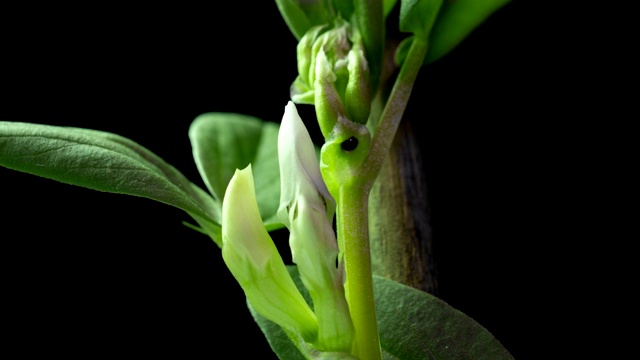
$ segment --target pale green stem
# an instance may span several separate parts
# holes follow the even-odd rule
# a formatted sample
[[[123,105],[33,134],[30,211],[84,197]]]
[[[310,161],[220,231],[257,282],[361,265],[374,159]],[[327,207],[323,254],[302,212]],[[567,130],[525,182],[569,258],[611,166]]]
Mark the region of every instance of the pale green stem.
[[[369,190],[374,182],[389,151],[413,88],[414,83],[422,64],[427,51],[427,41],[416,36],[413,41],[407,56],[398,75],[391,93],[381,115],[378,127],[376,128],[372,139],[371,150],[369,155],[362,166],[359,177],[367,179],[369,183],[365,188]]]
[[[373,292],[368,230],[368,218],[367,214],[369,191],[362,188],[357,181],[350,181],[341,188],[339,201],[337,203],[337,228],[338,236],[344,245],[344,263],[347,276],[346,287],[346,294],[354,327],[355,334],[353,354],[362,359],[370,359],[374,360],[381,359],[381,354]]]
[[[374,299],[369,240],[367,208],[370,190],[381,168],[383,162],[390,148],[410,96],[413,85],[426,54],[427,41],[416,38],[413,42],[406,59],[399,73],[387,103],[381,115],[380,123],[373,136],[371,151],[357,175],[341,186],[337,210],[337,224],[338,236],[344,246],[344,260],[347,277],[346,292],[355,331],[354,355],[363,360],[378,360],[382,358]]]

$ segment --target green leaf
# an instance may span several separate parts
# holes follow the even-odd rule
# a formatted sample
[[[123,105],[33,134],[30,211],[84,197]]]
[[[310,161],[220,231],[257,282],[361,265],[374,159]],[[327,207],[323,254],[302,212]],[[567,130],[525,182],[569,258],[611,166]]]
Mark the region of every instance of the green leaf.
[[[382,277],[374,276],[374,291],[382,349],[398,359],[426,359],[455,360],[472,359],[503,360],[514,359],[491,333],[474,320],[433,295]]]
[[[384,0],[382,1],[383,5],[383,15],[385,19],[386,19],[389,14],[393,9],[395,6],[397,2],[397,0]]]
[[[192,146],[194,159],[204,182],[212,195],[221,202],[230,180],[237,169],[244,169],[247,165],[252,164],[258,204],[263,221],[269,231],[284,227],[276,216],[280,200],[280,177],[277,152],[277,142],[279,127],[277,123],[263,121],[257,118],[241,114],[231,113],[206,113],[197,117],[192,123],[189,130],[189,136]]]
[[[300,40],[311,26],[311,22],[298,2],[294,0],[276,0],[277,6],[285,22],[296,39],[296,40]]]
[[[488,18],[492,14],[506,4],[511,0],[459,0],[457,1],[445,1],[443,4],[429,37],[429,47],[423,65],[431,63],[441,58],[455,48],[470,33]],[[414,37],[415,36],[411,35],[403,39],[397,48],[394,58],[396,65],[400,66],[406,57]]]
[[[514,360],[511,355],[491,333],[474,320],[435,296],[388,279],[374,275],[374,290],[382,350],[384,359],[413,360],[435,359],[442,360]],[[307,353],[307,357],[303,356],[305,345],[297,343],[295,334],[287,334],[279,326],[261,317],[249,305],[249,309],[256,322],[263,332],[272,349],[280,359],[309,359],[320,358],[320,354]],[[292,278],[307,301],[311,301],[308,293],[300,280],[296,266],[287,266]]]
[[[481,24],[492,14],[511,1],[509,0],[446,0],[443,4],[435,24],[431,32],[429,40],[430,44],[428,52],[425,59],[426,64],[433,62],[450,52],[454,48],[470,33]]]
[[[400,9],[400,19],[399,28],[401,32],[405,32],[412,33],[422,38],[427,38],[435,22],[443,0],[401,0]]]
[[[300,40],[311,27],[317,25],[323,25],[329,23],[335,16],[335,11],[333,4],[330,0],[275,0],[278,8],[285,22],[296,39]]]
[[[144,197],[177,207],[189,213],[213,237],[212,232],[219,229],[221,221],[221,203],[217,202],[203,190],[188,180],[183,174],[150,151],[138,144],[124,137],[111,133],[87,129],[18,122],[10,122],[0,121],[0,165],[15,170],[59,181],[100,191]]]

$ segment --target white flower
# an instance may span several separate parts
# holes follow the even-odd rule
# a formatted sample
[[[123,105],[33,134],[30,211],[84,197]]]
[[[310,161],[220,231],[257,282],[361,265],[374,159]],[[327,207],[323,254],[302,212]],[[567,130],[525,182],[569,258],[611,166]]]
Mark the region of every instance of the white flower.
[[[278,151],[281,180],[281,201],[278,213],[279,219],[286,225],[290,232],[289,242],[293,260],[297,265],[303,282],[313,299],[315,312],[318,319],[318,341],[314,344],[321,350],[350,352],[353,333],[353,329],[343,286],[343,271],[337,268],[338,247],[332,221],[335,211],[335,202],[323,181],[316,152],[311,138],[299,115],[293,102],[289,102],[285,108],[278,139]]]

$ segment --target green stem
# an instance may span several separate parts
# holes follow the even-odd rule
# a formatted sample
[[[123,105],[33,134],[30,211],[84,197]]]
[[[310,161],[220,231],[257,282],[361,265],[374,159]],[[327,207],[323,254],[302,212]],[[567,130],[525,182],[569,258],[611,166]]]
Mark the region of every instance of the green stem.
[[[375,360],[381,359],[381,353],[374,300],[368,231],[368,218],[367,214],[369,191],[362,189],[356,181],[350,181],[341,188],[337,209],[337,224],[338,236],[344,245],[344,263],[347,276],[346,287],[346,294],[355,331],[355,340],[353,353],[360,359]]]
[[[347,277],[346,292],[355,331],[354,355],[363,360],[377,360],[382,359],[374,299],[368,227],[368,200],[372,186],[391,147],[392,142],[409,98],[416,78],[427,50],[427,41],[416,38],[413,42],[406,59],[399,73],[387,103],[381,115],[380,123],[373,137],[371,151],[358,174],[341,187],[338,201],[337,216],[338,237],[344,246],[344,261]]]
[[[371,151],[361,168],[361,176],[371,183],[365,187],[370,190],[372,184],[375,180],[390,149],[398,127],[401,121],[415,81],[427,52],[427,40],[415,36],[409,51],[396,80],[388,100],[382,112],[378,127],[375,130],[372,140]]]

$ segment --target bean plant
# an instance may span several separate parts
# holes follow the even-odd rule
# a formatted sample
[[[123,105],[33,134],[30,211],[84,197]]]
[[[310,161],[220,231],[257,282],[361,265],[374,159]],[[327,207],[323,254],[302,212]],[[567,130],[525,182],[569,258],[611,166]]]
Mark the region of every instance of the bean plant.
[[[237,113],[204,113],[193,120],[188,132],[195,163],[205,187],[197,186],[178,169],[133,140],[113,133],[90,129],[10,121],[0,121],[0,166],[97,191],[147,198],[185,211],[191,220],[186,225],[212,240],[221,250],[222,260],[246,296],[246,307],[279,359],[513,359],[508,350],[483,326],[410,280],[412,275],[403,265],[383,260],[373,223],[386,220],[380,215],[388,204],[378,194],[384,168],[420,70],[444,57],[489,16],[510,1],[506,0],[310,0],[276,0],[274,4],[296,41],[297,76],[291,81],[289,102],[272,105],[283,110],[280,124]],[[299,111],[301,106],[312,106],[324,141],[321,146],[315,145]],[[273,232],[287,230],[293,264],[287,265],[271,237]],[[403,247],[402,237],[386,241],[385,247]],[[390,38],[387,27],[397,26],[402,38]]]

